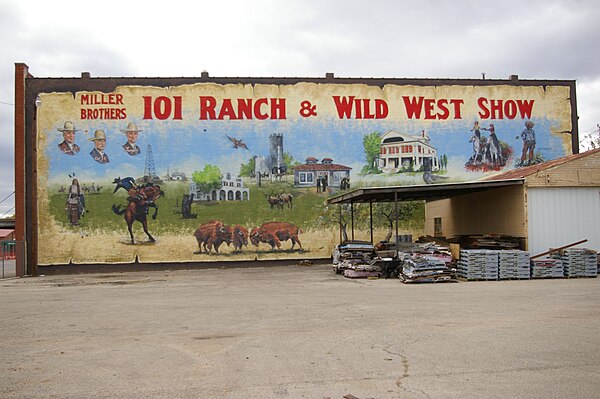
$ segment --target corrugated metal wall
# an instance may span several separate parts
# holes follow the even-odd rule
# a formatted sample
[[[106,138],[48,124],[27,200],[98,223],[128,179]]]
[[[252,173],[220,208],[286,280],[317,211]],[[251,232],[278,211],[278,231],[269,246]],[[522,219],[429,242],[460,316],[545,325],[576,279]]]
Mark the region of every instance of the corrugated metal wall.
[[[529,252],[533,255],[544,252],[551,248],[556,248],[585,239],[589,241],[576,247],[587,248],[600,251],[600,188],[529,188],[527,192],[528,210],[528,244]]]

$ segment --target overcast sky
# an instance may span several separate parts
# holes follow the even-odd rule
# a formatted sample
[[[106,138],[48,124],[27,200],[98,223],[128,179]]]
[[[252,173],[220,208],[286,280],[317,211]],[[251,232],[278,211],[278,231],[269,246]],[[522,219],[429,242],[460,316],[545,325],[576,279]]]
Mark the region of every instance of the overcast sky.
[[[106,0],[99,2],[56,0],[28,1],[0,0],[0,202],[14,191],[14,62],[25,62],[34,77],[79,77],[84,70],[95,76],[122,76],[155,77],[199,76],[204,69],[212,76],[293,77],[320,77],[331,71],[338,77],[431,78],[480,78],[484,71],[487,78],[505,79],[514,74],[524,79],[543,79],[576,80],[580,138],[598,130],[600,118],[600,3],[596,0],[533,1],[523,0],[486,1],[324,0],[285,1],[281,0],[159,1]],[[14,213],[14,195],[0,204],[0,216]]]

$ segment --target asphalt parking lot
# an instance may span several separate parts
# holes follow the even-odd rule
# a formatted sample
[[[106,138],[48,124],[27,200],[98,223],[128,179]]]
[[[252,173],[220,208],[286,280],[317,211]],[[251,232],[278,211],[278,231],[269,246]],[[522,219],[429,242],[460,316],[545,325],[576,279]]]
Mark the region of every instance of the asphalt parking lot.
[[[363,398],[598,398],[600,393],[600,278],[486,282],[469,282],[408,285],[396,280],[351,280],[334,274],[329,265],[287,266],[64,275],[0,280],[0,398],[342,398],[349,395]]]

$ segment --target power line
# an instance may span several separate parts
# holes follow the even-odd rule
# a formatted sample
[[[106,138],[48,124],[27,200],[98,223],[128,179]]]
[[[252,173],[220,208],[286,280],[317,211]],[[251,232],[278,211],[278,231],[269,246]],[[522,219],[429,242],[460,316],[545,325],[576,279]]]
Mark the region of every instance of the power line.
[[[14,191],[5,198],[1,201],[0,200],[0,204],[1,204],[10,197],[14,194],[15,194],[15,191]]]
[[[12,103],[11,103],[0,101],[0,104],[8,105],[13,106],[15,105]]]
[[[6,212],[2,215],[0,217],[1,218],[8,214],[10,212],[14,210],[15,208],[14,206],[11,208]]]

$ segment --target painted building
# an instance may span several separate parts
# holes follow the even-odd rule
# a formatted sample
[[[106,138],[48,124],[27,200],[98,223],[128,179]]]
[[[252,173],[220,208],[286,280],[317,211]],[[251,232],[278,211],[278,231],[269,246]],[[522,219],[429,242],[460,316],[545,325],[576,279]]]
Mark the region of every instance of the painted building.
[[[318,179],[327,179],[327,185],[331,187],[339,187],[343,178],[350,178],[350,172],[352,168],[338,164],[334,164],[332,158],[323,158],[320,164],[316,157],[308,157],[305,162],[305,164],[294,166],[294,183],[296,187],[315,187],[323,181]]]
[[[182,172],[175,171],[169,176],[169,180],[180,181],[186,181],[187,179],[186,174]]]
[[[423,167],[425,158],[431,160],[432,170],[435,171],[439,169],[439,161],[436,148],[431,143],[429,138],[423,129],[421,136],[415,136],[391,130],[382,136],[378,164],[378,168],[384,173],[397,173],[402,170],[419,170]]]
[[[283,156],[284,152],[283,147],[283,134],[271,134],[269,137],[269,145],[270,167],[270,173],[275,174],[283,173],[286,171],[286,167],[284,163]]]
[[[214,189],[207,193],[200,190],[195,182],[191,181],[189,185],[189,194],[194,196],[194,201],[204,201],[208,202],[213,201],[250,201],[250,192],[248,188],[244,186],[243,178],[238,176],[237,177],[230,173],[226,173],[222,178],[221,187],[217,189]]]

